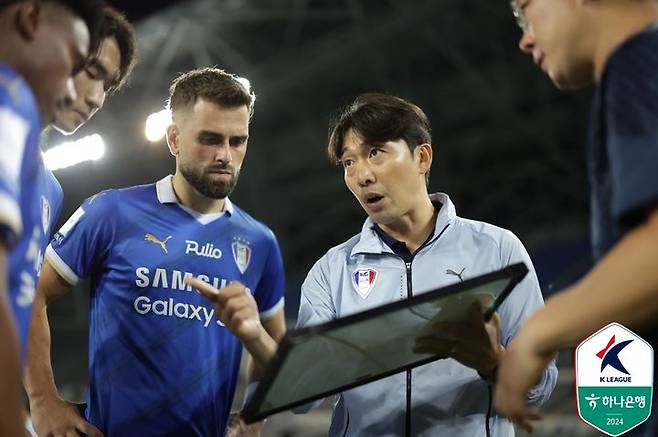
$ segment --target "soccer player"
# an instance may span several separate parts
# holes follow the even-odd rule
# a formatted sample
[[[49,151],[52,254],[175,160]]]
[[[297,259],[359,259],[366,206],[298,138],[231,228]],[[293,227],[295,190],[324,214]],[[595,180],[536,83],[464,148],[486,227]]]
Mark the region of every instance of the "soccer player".
[[[30,339],[28,390],[36,432],[71,433],[79,431],[94,435],[118,436],[147,435],[195,436],[224,435],[238,375],[242,349],[240,341],[218,320],[211,305],[184,281],[192,276],[218,287],[252,294],[268,334],[276,340],[284,334],[283,300],[284,278],[280,252],[274,233],[233,204],[228,197],[235,188],[246,153],[254,96],[240,79],[216,68],[205,68],[184,73],[171,84],[169,104],[174,121],[166,133],[171,153],[176,157],[176,173],[149,185],[105,191],[87,199],[63,226],[48,247],[36,297]],[[58,396],[50,363],[50,341],[46,305],[85,277],[90,277],[89,388],[85,418],[81,418],[76,409]]]
[[[0,315],[0,400],[0,435],[17,436],[25,433],[20,412],[20,362],[25,353],[27,331],[34,291],[43,252],[61,202],[61,189],[52,175],[44,166],[38,144],[38,139],[42,127],[53,121],[56,111],[66,106],[76,97],[71,77],[84,63],[100,16],[96,2],[77,0],[9,0],[0,2]]]
[[[485,223],[459,218],[449,197],[442,193],[428,194],[427,182],[433,156],[430,124],[422,110],[406,100],[384,94],[364,94],[348,107],[333,127],[328,148],[329,158],[344,168],[344,182],[368,215],[360,234],[331,249],[312,268],[302,286],[298,326],[307,326],[332,320],[502,268],[521,260],[531,269],[529,273],[500,307],[499,314],[486,324],[478,312],[469,324],[436,327],[442,339],[432,336],[417,339],[417,352],[436,354],[448,358],[341,393],[335,406],[329,436],[391,435],[422,436],[480,436],[485,435],[510,436],[514,433],[512,422],[492,411],[491,387],[500,355],[523,321],[543,304],[537,278],[530,259],[521,242],[509,231]],[[264,329],[257,325],[254,304],[237,292],[226,294],[194,281],[201,291],[215,301],[219,316],[245,341],[251,341],[255,357],[272,358],[275,343],[264,338]],[[537,380],[527,399],[534,406],[547,400],[555,385],[557,372],[554,362]],[[357,279],[363,272],[369,280]]]
[[[129,77],[136,62],[136,39],[134,29],[121,13],[109,6],[104,6],[103,15],[98,34],[98,48],[88,56],[84,67],[73,77],[73,81],[76,97],[71,104],[59,109],[55,115],[55,121],[50,125],[65,135],[72,134],[89,120],[103,106],[107,94],[111,94],[121,89]],[[50,219],[53,223],[57,221],[59,212]],[[45,244],[49,241],[50,235],[48,235],[41,252],[45,251]]]
[[[91,118],[104,104],[106,96],[114,93],[121,89],[128,79],[137,61],[136,48],[136,37],[133,27],[120,12],[109,6],[105,6],[103,10],[103,18],[98,36],[100,41],[98,50],[89,57],[84,68],[73,79],[77,97],[69,106],[57,112],[55,121],[52,126],[65,135],[72,134]]]
[[[496,407],[528,430],[531,426],[529,419],[536,416],[536,411],[524,404],[525,395],[558,349],[571,345],[612,321],[642,329],[655,322],[658,311],[658,180],[658,60],[658,3],[654,0],[518,0],[511,3],[523,32],[520,49],[532,56],[537,64],[560,89],[575,89],[591,84],[596,84],[590,129],[588,155],[592,200],[592,243],[597,261],[595,267],[577,283],[548,300],[545,308],[539,311],[524,325],[508,350],[501,365],[496,395]],[[648,435],[656,435],[654,429],[646,431]]]

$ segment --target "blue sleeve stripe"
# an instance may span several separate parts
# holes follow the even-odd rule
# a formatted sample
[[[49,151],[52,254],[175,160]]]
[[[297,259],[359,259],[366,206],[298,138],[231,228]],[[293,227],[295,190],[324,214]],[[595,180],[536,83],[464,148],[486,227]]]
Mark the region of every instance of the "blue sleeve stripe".
[[[79,277],[75,273],[61,258],[52,247],[51,245],[48,245],[47,250],[46,248],[45,258],[58,274],[62,278],[71,285],[74,286],[79,282]]]
[[[19,206],[13,198],[5,193],[0,192],[0,222],[8,227],[18,236],[20,236],[22,231],[22,220]]]
[[[276,304],[269,309],[265,311],[259,312],[259,315],[261,319],[268,319],[274,316],[279,310],[283,308],[284,304],[284,298],[282,297]]]

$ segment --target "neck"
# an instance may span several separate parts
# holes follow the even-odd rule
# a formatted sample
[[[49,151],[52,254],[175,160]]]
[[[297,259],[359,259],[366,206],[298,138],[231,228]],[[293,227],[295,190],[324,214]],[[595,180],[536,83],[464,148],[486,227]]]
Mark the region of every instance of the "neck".
[[[396,239],[405,243],[410,252],[415,252],[429,237],[434,231],[436,222],[437,212],[430,200],[429,196],[425,195],[418,205],[394,222],[387,224],[381,224],[379,225],[387,234]]]
[[[224,210],[225,198],[221,199],[210,198],[202,194],[192,186],[189,183],[179,171],[177,171],[172,180],[174,191],[178,199],[181,204],[202,214],[207,214],[218,213]]]
[[[596,83],[600,82],[608,62],[613,53],[626,41],[643,30],[653,22],[658,21],[658,3],[651,1],[647,1],[629,5],[624,2],[610,2],[606,4],[605,10],[601,10],[597,20],[599,24],[596,36],[597,40],[594,56],[594,72]]]

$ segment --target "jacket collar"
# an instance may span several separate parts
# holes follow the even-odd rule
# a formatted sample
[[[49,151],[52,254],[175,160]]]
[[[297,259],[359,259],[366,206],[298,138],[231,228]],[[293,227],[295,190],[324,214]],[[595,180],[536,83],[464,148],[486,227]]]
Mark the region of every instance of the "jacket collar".
[[[360,253],[380,254],[383,253],[393,253],[391,249],[384,243],[374,229],[374,224],[369,216],[363,225],[359,240],[352,250],[350,256],[354,256]],[[430,195],[430,200],[438,207],[437,203],[442,205],[438,212],[433,235],[432,240],[436,238],[443,230],[450,223],[456,218],[456,212],[455,207],[447,194],[438,192]]]

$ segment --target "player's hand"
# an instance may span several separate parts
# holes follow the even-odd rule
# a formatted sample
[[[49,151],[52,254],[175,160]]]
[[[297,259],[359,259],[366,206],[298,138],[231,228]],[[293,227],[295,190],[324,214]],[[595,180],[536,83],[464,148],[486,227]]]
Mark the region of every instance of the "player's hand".
[[[226,432],[225,437],[259,437],[262,426],[262,422],[254,423],[256,424],[247,425],[242,417],[239,413],[233,412],[229,417],[229,419]]]
[[[184,281],[189,285],[195,288],[206,297],[214,304],[215,313],[221,322],[235,335],[244,343],[247,343],[258,339],[265,332],[260,320],[256,303],[253,297],[246,287],[237,281],[233,281],[226,287],[218,289],[205,282],[195,278],[188,278]]]
[[[477,303],[470,308],[468,322],[438,322],[433,324],[434,333],[416,339],[414,352],[438,355],[444,358],[453,358],[468,367],[475,369],[481,375],[485,377],[493,377],[497,367],[503,348],[501,344],[500,319],[498,315],[494,314],[490,321],[485,323],[483,317],[483,309],[481,304]]]
[[[53,397],[31,403],[31,416],[34,429],[39,437],[78,437],[82,434],[92,437],[103,437],[103,433],[91,424],[86,421],[80,414],[75,404],[68,402],[57,397]]]
[[[532,339],[525,340],[522,336],[518,336],[510,345],[501,358],[497,382],[494,393],[494,404],[497,410],[508,417],[522,429],[528,432],[532,432],[531,422],[542,418],[539,409],[526,405],[527,394],[530,390],[540,379],[545,369],[555,354],[542,354],[533,347]]]

